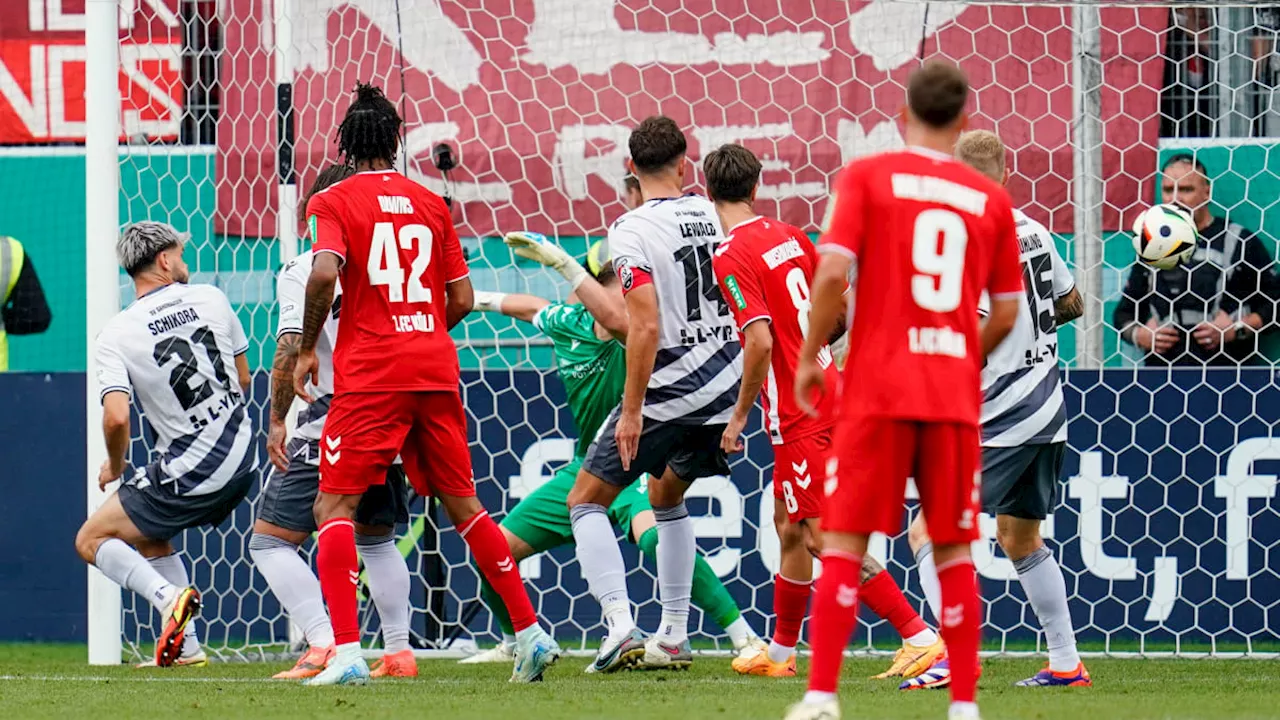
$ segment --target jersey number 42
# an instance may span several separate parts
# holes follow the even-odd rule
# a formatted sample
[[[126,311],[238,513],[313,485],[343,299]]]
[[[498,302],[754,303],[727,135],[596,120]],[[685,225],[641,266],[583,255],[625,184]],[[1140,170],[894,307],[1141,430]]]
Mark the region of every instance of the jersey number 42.
[[[375,224],[367,267],[370,286],[386,286],[389,301],[393,303],[408,302],[432,302],[431,289],[423,285],[422,278],[428,268],[431,259],[434,235],[430,228],[421,224],[406,224],[399,229],[398,235],[392,222],[380,222]],[[417,253],[412,260],[407,283],[400,262],[399,249],[412,251],[416,249]]]

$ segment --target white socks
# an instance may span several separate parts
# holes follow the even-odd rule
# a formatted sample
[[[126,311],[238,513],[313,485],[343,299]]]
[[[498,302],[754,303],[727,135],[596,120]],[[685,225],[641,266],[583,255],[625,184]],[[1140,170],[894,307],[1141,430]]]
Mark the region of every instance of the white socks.
[[[177,588],[185,588],[190,586],[190,580],[185,565],[177,552],[169,555],[148,559],[151,566],[166,580]],[[194,619],[186,625],[184,632],[184,642],[181,655],[185,657],[193,656],[199,652],[200,646]]]
[[[657,637],[666,645],[678,645],[687,640],[689,608],[696,553],[696,541],[691,520],[685,505],[683,502],[669,508],[653,508],[657,523],[658,541],[656,553],[659,594],[663,610]]]
[[[589,503],[571,507],[571,520],[577,559],[592,594],[600,604],[609,630],[608,642],[617,642],[636,628],[626,588],[626,573],[623,558],[605,508],[599,504]]]
[[[1043,544],[1029,555],[1012,563],[1030,603],[1045,633],[1050,669],[1057,672],[1068,672],[1076,669],[1080,662],[1070,615],[1063,575],[1052,553]]]
[[[756,636],[742,615],[737,619],[724,628],[731,641],[735,650],[739,650],[745,647]]]
[[[161,613],[170,602],[178,589],[157,572],[155,568],[132,547],[123,541],[115,538],[110,538],[101,543],[95,556],[94,565],[113,581],[119,585],[140,595]]]
[[[927,628],[909,637],[904,639],[907,643],[916,647],[926,647],[936,642],[938,638],[937,633],[931,629]]]
[[[333,631],[326,610],[319,582],[306,561],[298,554],[297,547],[285,540],[266,534],[254,533],[249,540],[248,549],[255,566],[263,576],[290,618],[303,632],[309,646],[319,648],[332,647],[335,641]]]
[[[934,617],[935,623],[940,623],[942,612],[941,588],[934,559],[932,543],[925,543],[916,551],[915,555],[920,582],[926,599],[927,604]]]
[[[363,559],[368,576],[369,591],[380,618],[385,653],[394,653],[409,649],[410,621],[410,575],[405,561],[396,545],[394,535],[380,536],[368,536],[356,534],[357,549]]]

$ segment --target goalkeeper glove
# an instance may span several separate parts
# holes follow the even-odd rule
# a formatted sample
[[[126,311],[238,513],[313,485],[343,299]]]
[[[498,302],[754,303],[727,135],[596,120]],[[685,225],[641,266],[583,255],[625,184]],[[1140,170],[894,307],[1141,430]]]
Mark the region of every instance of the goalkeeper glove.
[[[560,273],[571,285],[574,290],[588,277],[588,272],[566,252],[540,233],[528,231],[518,231],[505,234],[504,241],[518,256],[537,262]]]

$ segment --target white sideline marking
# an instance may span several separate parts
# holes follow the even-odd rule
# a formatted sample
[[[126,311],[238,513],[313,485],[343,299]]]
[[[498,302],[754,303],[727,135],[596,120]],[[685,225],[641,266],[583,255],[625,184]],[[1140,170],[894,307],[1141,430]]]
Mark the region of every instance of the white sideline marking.
[[[31,675],[0,675],[0,682],[15,681],[50,682],[167,683],[240,684],[258,684],[282,686],[293,686],[299,683],[286,680],[273,680],[269,678],[243,678],[127,676]],[[729,684],[736,685],[753,682],[749,677],[716,677],[710,678],[682,679],[682,682],[692,684]],[[445,678],[424,679],[428,684],[462,685],[473,684],[481,679]],[[576,672],[571,678],[577,680]]]

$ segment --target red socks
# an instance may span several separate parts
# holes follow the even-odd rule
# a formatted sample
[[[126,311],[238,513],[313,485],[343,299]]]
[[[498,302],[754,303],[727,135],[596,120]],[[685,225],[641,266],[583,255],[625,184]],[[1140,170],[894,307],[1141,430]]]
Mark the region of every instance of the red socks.
[[[775,579],[773,602],[776,620],[772,642],[780,646],[793,648],[797,646],[802,626],[808,607],[809,597],[812,587],[812,582],[798,583],[777,575]]]
[[[469,547],[484,577],[500,596],[509,614],[513,629],[518,632],[535,624],[537,620],[533,607],[523,584],[518,567],[511,554],[506,540],[501,531],[484,510],[458,526],[458,532]]]
[[[946,642],[952,677],[951,696],[953,702],[974,702],[978,672],[978,652],[980,643],[982,611],[973,564],[969,558],[963,558],[938,566],[937,573],[941,588],[943,610],[940,625],[941,634]]]
[[[928,629],[928,627],[909,603],[892,577],[886,570],[878,573],[862,584],[860,591],[860,600],[878,616],[890,622],[902,638],[906,639],[918,633]]]
[[[857,603],[862,557],[834,550],[827,550],[822,554],[823,572],[816,586],[810,633],[812,655],[808,689],[812,691],[836,693],[843,654],[857,623]]]
[[[358,643],[360,639],[356,586],[358,578],[358,560],[355,542],[353,521],[345,518],[334,518],[324,523],[319,529],[317,540],[317,572],[323,596],[328,608],[336,644]]]

